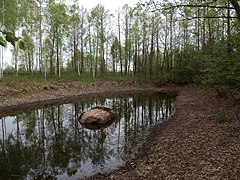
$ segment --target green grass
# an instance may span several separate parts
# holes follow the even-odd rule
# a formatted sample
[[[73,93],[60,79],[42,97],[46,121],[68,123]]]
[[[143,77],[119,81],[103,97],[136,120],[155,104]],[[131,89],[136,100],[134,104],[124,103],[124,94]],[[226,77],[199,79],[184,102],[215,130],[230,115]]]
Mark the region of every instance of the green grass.
[[[120,73],[116,73],[106,72],[102,78],[100,75],[100,73],[98,73],[96,78],[92,78],[92,74],[88,73],[84,73],[84,74],[80,76],[73,72],[62,72],[60,79],[58,76],[54,75],[47,74],[46,78],[42,72],[42,74],[38,73],[30,74],[26,73],[22,73],[20,72],[18,76],[18,77],[13,74],[15,73],[5,73],[3,78],[0,81],[0,85],[3,86],[14,88],[22,87],[27,86],[36,86],[45,84],[49,84],[57,82],[67,82],[72,83],[70,82],[81,83],[94,82],[103,81],[107,81],[124,82],[137,81],[141,78],[134,78],[130,75],[125,76],[121,76]]]

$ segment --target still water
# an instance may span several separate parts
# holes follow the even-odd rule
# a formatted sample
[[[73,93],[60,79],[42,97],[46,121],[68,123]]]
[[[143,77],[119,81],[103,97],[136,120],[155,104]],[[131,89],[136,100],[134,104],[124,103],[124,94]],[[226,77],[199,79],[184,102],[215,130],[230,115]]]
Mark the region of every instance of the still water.
[[[6,116],[0,118],[0,179],[46,179],[55,177],[57,179],[77,179],[99,173],[103,173],[121,166],[125,162],[133,157],[141,138],[149,127],[157,123],[165,121],[173,112],[174,97],[165,97],[158,93],[142,92],[128,95],[103,98],[95,98],[87,99],[81,98],[71,103],[57,105],[33,110],[29,110],[19,113],[14,116]],[[109,127],[99,130],[90,130],[81,126],[77,119],[82,112],[87,110],[97,105],[112,106],[117,115],[114,121]]]

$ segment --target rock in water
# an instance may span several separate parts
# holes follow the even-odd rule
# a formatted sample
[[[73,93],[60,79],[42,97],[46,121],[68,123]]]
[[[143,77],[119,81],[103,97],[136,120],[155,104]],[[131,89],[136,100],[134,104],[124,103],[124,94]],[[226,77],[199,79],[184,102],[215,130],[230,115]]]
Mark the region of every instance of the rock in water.
[[[112,124],[116,114],[115,113],[112,108],[113,107],[103,106],[97,106],[93,108],[86,112],[84,112],[80,115],[79,120],[79,121],[83,127],[90,129],[95,129],[93,130],[101,129],[105,128],[111,125]]]

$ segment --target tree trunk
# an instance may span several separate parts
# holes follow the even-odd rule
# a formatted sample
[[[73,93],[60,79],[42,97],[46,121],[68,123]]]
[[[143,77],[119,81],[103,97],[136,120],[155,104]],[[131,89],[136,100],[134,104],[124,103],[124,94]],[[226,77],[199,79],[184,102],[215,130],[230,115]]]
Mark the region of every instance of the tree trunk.
[[[128,72],[127,73],[128,58],[128,49],[129,43],[128,36],[129,32],[128,28],[129,30],[128,21],[128,16],[129,15],[125,14],[125,48],[124,48],[125,50],[124,55],[125,53],[124,60],[124,75],[126,76]]]
[[[3,65],[2,67],[3,61],[3,47],[0,47],[0,81],[3,77]]]
[[[236,12],[239,22],[240,22],[240,6],[237,0],[230,0],[230,1],[234,8]]]
[[[55,39],[55,31],[54,31],[52,39],[52,46],[50,60],[50,69],[51,75],[52,75],[54,71],[53,70],[53,59],[54,53]]]
[[[83,50],[84,46],[83,48],[84,44],[83,39],[83,25],[84,21],[83,23],[84,20],[82,16],[81,21],[81,27],[80,25],[81,33],[80,39],[81,41],[81,63],[80,74],[83,74],[84,68],[84,54]]]
[[[59,30],[57,27],[57,39],[56,46],[57,60],[57,66],[56,64],[57,68],[56,66],[57,74],[60,78],[60,64],[59,60],[60,62],[59,57]]]
[[[154,26],[154,25],[153,25],[152,30],[151,37],[151,46],[149,60],[149,78],[152,79],[152,68],[153,64],[154,52],[154,28],[153,30]],[[154,24],[154,19],[153,21],[152,19],[152,25],[153,23]]]
[[[39,11],[40,15],[39,30],[39,70],[41,74],[43,65],[42,61],[43,53],[42,48],[43,50],[42,45],[42,0],[39,1],[40,9],[40,13]]]
[[[121,41],[121,34],[120,19],[120,13],[118,13],[118,34],[119,48],[119,55],[120,67],[121,77],[123,75],[123,71],[122,56]]]
[[[229,40],[231,33],[231,28],[230,17],[229,19],[230,15],[230,2],[228,2],[228,8],[227,13],[228,17],[227,22],[227,33],[228,37],[227,37]],[[228,52],[232,51],[231,50],[231,45],[228,41],[227,45],[228,47]]]
[[[156,42],[156,47],[157,45],[156,49],[157,47],[156,52],[156,78],[160,77],[159,76],[160,62],[160,57],[159,42],[159,31],[157,26]]]
[[[105,52],[104,47],[105,43],[104,36],[104,29],[103,25],[104,27],[103,21],[103,17],[101,17],[101,22],[100,20],[101,24],[100,27],[101,37],[100,35],[101,39],[101,45],[100,43],[101,54],[101,60],[100,65],[101,77],[104,77],[105,71]]]
[[[32,73],[32,64],[31,53],[29,49],[28,50],[28,56],[27,54],[28,58],[28,67],[29,65],[28,69],[30,74]]]

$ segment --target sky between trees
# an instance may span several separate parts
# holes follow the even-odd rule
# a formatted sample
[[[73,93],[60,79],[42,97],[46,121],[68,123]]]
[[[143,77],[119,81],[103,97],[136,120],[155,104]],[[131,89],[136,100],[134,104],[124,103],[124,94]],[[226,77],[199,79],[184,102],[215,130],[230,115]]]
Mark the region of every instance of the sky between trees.
[[[197,0],[167,1],[153,1],[131,6],[124,5],[115,12],[109,11],[105,6],[98,4],[91,9],[86,9],[75,3],[66,5],[65,3],[53,0],[3,0],[1,6],[4,10],[0,17],[1,27],[13,32],[22,37],[28,48],[24,51],[14,48],[12,61],[13,67],[9,67],[17,76],[19,71],[31,74],[35,72],[46,75],[54,75],[60,77],[62,72],[74,72],[78,77],[88,73],[94,78],[98,76],[104,77],[109,73],[141,79],[159,79],[163,81],[172,81],[184,83],[197,82],[216,84],[227,84],[231,86],[240,85],[239,74],[240,65],[239,61],[240,51],[239,21],[236,14],[236,8],[227,0],[216,1],[206,0],[201,3]],[[7,62],[4,58],[2,62]]]

